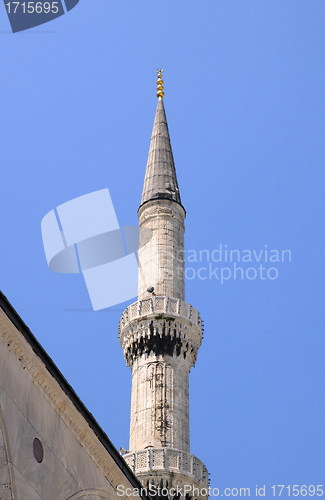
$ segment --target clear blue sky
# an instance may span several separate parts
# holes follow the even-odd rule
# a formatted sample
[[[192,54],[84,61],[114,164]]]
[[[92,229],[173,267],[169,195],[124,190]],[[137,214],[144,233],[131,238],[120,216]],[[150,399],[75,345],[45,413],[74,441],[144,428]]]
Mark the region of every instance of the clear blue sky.
[[[155,68],[164,67],[165,103],[182,200],[186,210],[186,250],[213,250],[221,245],[240,250],[291,249],[292,261],[262,264],[279,270],[277,279],[230,279],[221,285],[220,278],[186,280],[186,300],[199,310],[205,322],[205,335],[196,366],[190,374],[191,451],[207,464],[214,488],[266,486],[266,498],[273,498],[270,487],[275,484],[323,485],[325,456],[324,407],[324,100],[325,3],[321,0],[181,0],[160,2],[152,0],[83,0],[63,17],[27,32],[12,35],[4,6],[0,6],[1,80],[0,287],[117,447],[128,447],[131,378],[117,336],[118,321],[125,305],[94,313],[81,275],[59,275],[47,269],[40,231],[41,218],[53,208],[82,194],[109,187],[120,225],[136,224],[156,103]],[[187,264],[197,271],[209,262]],[[244,269],[260,265],[242,262]]]

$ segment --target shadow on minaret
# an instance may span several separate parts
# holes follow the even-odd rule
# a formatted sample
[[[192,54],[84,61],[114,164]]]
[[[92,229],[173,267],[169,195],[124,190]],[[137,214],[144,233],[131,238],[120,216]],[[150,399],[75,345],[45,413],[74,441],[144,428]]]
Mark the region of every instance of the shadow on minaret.
[[[173,357],[178,357],[182,354],[184,359],[186,359],[187,355],[193,353],[193,348],[190,349],[189,343],[184,344],[182,353],[182,339],[177,336],[176,328],[174,328],[172,324],[175,320],[175,318],[171,317],[166,318],[162,328],[162,336],[154,327],[153,321],[151,321],[149,328],[150,336],[146,335],[134,340],[132,344],[127,348],[125,354],[127,361],[130,361],[134,359],[138,356],[145,354],[148,356],[152,353],[156,356],[163,356],[167,355]],[[155,319],[159,320],[161,316],[156,316]]]

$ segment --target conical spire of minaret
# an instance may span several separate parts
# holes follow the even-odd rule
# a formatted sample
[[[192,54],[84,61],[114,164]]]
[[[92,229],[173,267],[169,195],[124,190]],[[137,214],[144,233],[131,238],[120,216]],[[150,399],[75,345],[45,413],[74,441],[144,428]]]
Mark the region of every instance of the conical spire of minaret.
[[[172,151],[169,134],[166,116],[163,101],[164,94],[163,89],[163,82],[161,76],[162,70],[157,70],[158,75],[157,86],[157,93],[158,101],[151,140],[145,176],[141,205],[151,200],[160,199],[169,199],[181,203]]]

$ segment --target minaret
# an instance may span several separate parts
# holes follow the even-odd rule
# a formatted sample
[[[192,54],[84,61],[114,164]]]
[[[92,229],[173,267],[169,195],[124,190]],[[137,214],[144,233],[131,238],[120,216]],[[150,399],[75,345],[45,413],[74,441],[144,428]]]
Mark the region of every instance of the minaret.
[[[164,95],[162,76],[162,70],[157,70],[158,75],[157,88],[158,101],[151,140],[141,202],[138,212],[139,224],[139,265],[138,300],[124,311],[120,323],[120,340],[127,364],[132,370],[131,418],[129,451],[123,457],[145,487],[151,486],[151,494],[160,487],[168,488],[169,499],[183,497],[201,499],[207,497],[208,473],[204,463],[190,453],[189,420],[189,372],[195,362],[202,339],[202,322],[198,311],[185,301],[184,264],[184,221],[186,213],[181,203],[163,100]]]

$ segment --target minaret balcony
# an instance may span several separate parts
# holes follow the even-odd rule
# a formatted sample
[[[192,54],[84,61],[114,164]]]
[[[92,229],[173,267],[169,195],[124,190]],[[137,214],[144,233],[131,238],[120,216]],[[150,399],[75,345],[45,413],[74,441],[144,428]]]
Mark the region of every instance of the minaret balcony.
[[[120,320],[119,331],[120,342],[128,365],[132,368],[134,362],[137,357],[155,355],[181,356],[188,361],[189,369],[195,364],[198,351],[202,341],[202,321],[199,312],[189,304],[181,300],[164,296],[154,296],[136,302],[127,307]]]
[[[183,476],[186,484],[186,477],[198,483],[201,488],[208,488],[209,483],[208,476],[208,471],[203,462],[193,455],[185,451],[169,448],[148,448],[148,449],[131,452],[123,455],[123,457],[130,468],[140,479],[142,474],[146,476],[151,473],[160,471],[166,473],[177,473]]]

